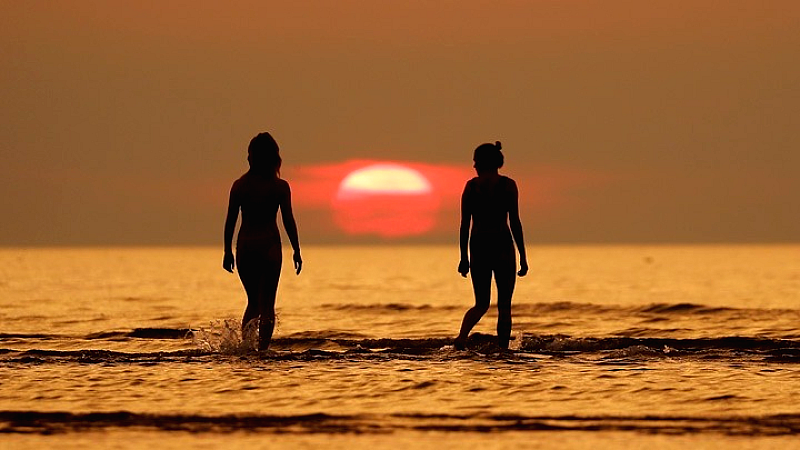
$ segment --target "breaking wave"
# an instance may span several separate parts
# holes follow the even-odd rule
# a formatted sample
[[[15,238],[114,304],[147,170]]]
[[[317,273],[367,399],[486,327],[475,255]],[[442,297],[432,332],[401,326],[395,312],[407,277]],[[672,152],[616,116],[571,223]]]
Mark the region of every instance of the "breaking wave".
[[[713,433],[737,436],[767,436],[792,435],[800,432],[800,414],[787,414],[707,417],[656,415],[603,415],[591,416],[569,415],[540,416],[471,414],[375,414],[335,415],[320,413],[297,415],[225,415],[159,414],[126,412],[84,412],[0,411],[0,433],[52,434],[134,428],[157,431],[178,431],[196,433],[225,433],[239,431],[282,434],[287,433],[301,434],[318,433],[330,434],[349,433],[383,433],[401,431],[478,432],[590,431],[594,432],[621,431],[671,435]]]
[[[191,340],[195,348],[175,351],[137,352],[116,351],[100,349],[74,350],[33,349],[23,350],[0,348],[0,362],[33,363],[63,362],[90,363],[104,362],[139,363],[189,362],[217,357],[251,357],[264,360],[369,359],[381,358],[400,359],[414,358],[461,359],[488,356],[523,359],[584,357],[609,359],[630,358],[749,359],[772,362],[800,363],[800,341],[751,337],[688,338],[574,337],[563,335],[521,335],[514,338],[509,352],[496,347],[496,336],[476,333],[469,338],[466,351],[454,351],[452,338],[435,337],[427,338],[370,338],[355,334],[336,331],[310,331],[273,339],[269,352],[256,352],[254,334],[242,339],[238,326],[232,321],[222,321],[218,327],[202,330],[181,330],[163,331],[163,336],[176,336],[184,334],[183,339]]]

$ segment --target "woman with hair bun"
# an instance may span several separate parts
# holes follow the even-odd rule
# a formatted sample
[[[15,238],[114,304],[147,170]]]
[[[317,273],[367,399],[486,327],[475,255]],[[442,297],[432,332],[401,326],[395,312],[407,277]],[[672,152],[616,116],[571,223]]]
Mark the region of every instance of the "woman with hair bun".
[[[497,325],[498,345],[501,349],[508,349],[511,330],[511,303],[517,275],[526,276],[528,269],[523,233],[518,206],[518,189],[514,180],[498,173],[504,162],[501,144],[498,140],[495,144],[486,143],[477,147],[474,153],[474,167],[478,175],[467,182],[461,199],[460,250],[461,256],[458,271],[465,278],[470,271],[475,300],[475,305],[466,312],[461,326],[460,333],[454,342],[454,347],[459,350],[464,349],[471,330],[488,310],[490,305],[492,274],[497,287],[498,321]],[[519,255],[520,267],[517,273],[515,245]]]
[[[235,265],[247,296],[248,301],[242,322],[242,333],[244,337],[246,327],[252,320],[259,319],[259,351],[267,351],[273,333],[275,320],[275,303],[282,262],[281,236],[277,224],[277,213],[280,208],[284,228],[294,251],[293,258],[296,274],[301,273],[302,261],[296,224],[292,210],[290,185],[280,177],[281,159],[277,143],[268,132],[258,134],[252,139],[248,148],[249,171],[234,182],[231,190],[224,231],[224,248],[223,269],[232,273]],[[242,221],[237,240],[235,258],[232,249],[233,233],[241,210]]]

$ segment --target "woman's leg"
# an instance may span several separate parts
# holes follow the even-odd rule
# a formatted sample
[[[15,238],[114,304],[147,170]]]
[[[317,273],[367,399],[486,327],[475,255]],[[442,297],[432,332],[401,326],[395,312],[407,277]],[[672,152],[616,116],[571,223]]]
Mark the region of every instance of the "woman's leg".
[[[282,256],[280,244],[268,249],[258,248],[249,248],[237,251],[237,263],[239,276],[247,295],[248,301],[242,321],[242,329],[243,339],[246,339],[245,333],[252,320],[259,319],[259,350],[267,350],[274,330],[275,318],[275,302],[282,261]]]
[[[459,335],[455,340],[454,345],[456,349],[464,349],[469,334],[472,329],[489,309],[491,290],[491,279],[492,273],[490,269],[478,268],[472,267],[470,271],[475,301],[475,305],[466,312],[463,319]]]
[[[281,264],[280,260],[275,263],[274,260],[263,273],[259,301],[259,351],[265,351],[269,347],[274,329],[275,321],[275,305],[277,290],[280,276]]]
[[[242,333],[242,338],[246,339],[245,333],[251,321],[258,318],[260,313],[259,307],[260,287],[259,273],[256,262],[252,259],[247,250],[243,250],[237,248],[236,259],[236,265],[238,274],[247,297],[247,304],[243,315],[241,327]]]
[[[512,325],[511,304],[516,281],[516,259],[512,259],[499,270],[495,270],[495,279],[497,287],[498,297],[497,303],[498,309],[497,336],[498,334],[498,346],[503,349],[508,349],[510,338]]]

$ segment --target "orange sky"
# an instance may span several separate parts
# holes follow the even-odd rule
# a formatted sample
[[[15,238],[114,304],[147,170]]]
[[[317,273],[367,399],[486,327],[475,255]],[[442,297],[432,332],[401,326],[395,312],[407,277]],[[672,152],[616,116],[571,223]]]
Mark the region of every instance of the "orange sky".
[[[417,239],[427,242],[456,242],[457,196],[471,170],[471,152],[479,143],[503,140],[508,173],[520,182],[523,219],[529,242],[765,242],[800,240],[800,176],[800,138],[800,3],[793,1],[491,1],[466,0],[431,2],[322,1],[314,2],[123,2],[0,2],[0,83],[4,106],[0,111],[0,208],[3,212],[1,245],[136,244],[219,243],[229,184],[246,169],[245,151],[248,140],[259,131],[272,130],[284,153],[284,176],[296,186],[301,237],[310,242],[350,242],[354,239],[335,226],[332,209],[308,199],[329,197],[332,173],[354,161],[398,161],[465,174],[431,180],[448,186],[435,230]]]

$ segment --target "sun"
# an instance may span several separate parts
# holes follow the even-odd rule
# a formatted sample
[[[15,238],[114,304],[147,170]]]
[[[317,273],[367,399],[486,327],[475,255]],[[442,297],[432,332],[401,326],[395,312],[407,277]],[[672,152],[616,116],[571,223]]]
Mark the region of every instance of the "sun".
[[[333,203],[335,221],[344,232],[354,235],[374,235],[386,238],[397,238],[424,234],[434,228],[436,211],[440,205],[429,180],[417,170],[399,163],[374,163],[349,172],[340,182]]]
[[[422,174],[415,170],[395,163],[378,163],[355,170],[349,173],[342,181],[337,192],[337,197],[341,197],[365,195],[386,194],[406,195],[411,194],[425,194],[431,192],[431,184]]]

